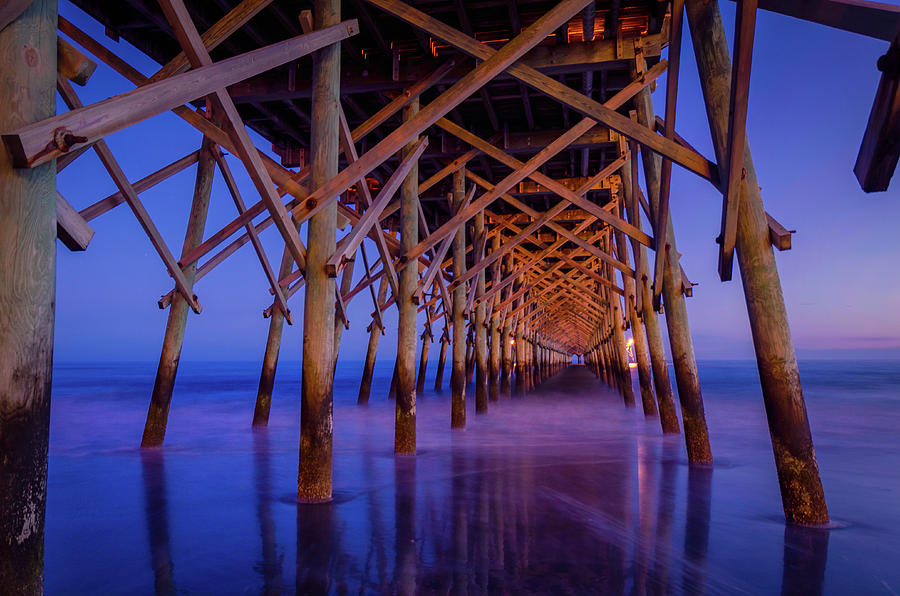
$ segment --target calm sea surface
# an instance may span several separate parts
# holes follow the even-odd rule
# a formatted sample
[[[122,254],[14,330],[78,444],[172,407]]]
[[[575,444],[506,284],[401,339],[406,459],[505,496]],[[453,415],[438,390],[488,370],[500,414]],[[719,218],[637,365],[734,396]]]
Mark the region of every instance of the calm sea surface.
[[[450,432],[449,368],[443,393],[433,392],[434,356],[425,391],[418,403],[418,457],[393,457],[393,403],[386,400],[391,363],[379,362],[369,407],[355,406],[362,363],[340,363],[335,384],[334,503],[298,506],[295,502],[299,432],[299,363],[281,363],[267,432],[250,431],[259,373],[259,363],[181,363],[164,450],[138,450],[156,363],[57,364],[54,375],[45,549],[45,586],[47,594],[533,594],[900,594],[900,362],[801,362],[801,373],[821,471],[834,526],[831,530],[785,528],[756,368],[754,362],[703,362],[700,368],[715,465],[707,470],[689,470],[681,437],[661,437],[658,422],[626,408],[583,367],[571,367],[530,394],[490,404],[489,415],[475,417],[472,387],[468,388],[468,429]]]

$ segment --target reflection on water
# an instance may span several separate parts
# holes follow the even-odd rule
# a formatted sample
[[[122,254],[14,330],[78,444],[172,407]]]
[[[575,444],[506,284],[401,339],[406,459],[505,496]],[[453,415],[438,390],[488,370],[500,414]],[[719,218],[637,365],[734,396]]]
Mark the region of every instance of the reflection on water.
[[[741,435],[740,424],[727,428],[738,449],[716,436],[720,463],[714,468],[689,468],[678,437],[661,437],[656,427],[622,407],[618,397],[605,393],[582,367],[553,379],[529,397],[491,403],[491,414],[472,419],[466,432],[449,432],[449,400],[434,395],[420,404],[420,453],[415,457],[394,457],[391,452],[392,410],[387,402],[364,408],[336,405],[335,500],[329,504],[299,505],[294,502],[297,432],[289,409],[268,431],[252,432],[230,419],[246,421],[245,407],[222,408],[196,432],[190,426],[209,410],[202,402],[175,412],[186,426],[169,430],[174,441],[161,450],[143,451],[59,449],[52,462],[48,518],[47,593],[447,594],[466,595],[507,594],[807,594],[846,593],[847,586],[861,585],[860,592],[896,586],[897,571],[890,562],[899,551],[896,529],[856,527],[834,530],[785,527],[778,519],[779,502],[767,443]],[[82,481],[92,475],[114,478],[116,488],[102,490]],[[63,496],[75,504],[93,502],[96,508],[60,513]],[[121,429],[110,435],[110,445],[130,437]],[[765,430],[764,419],[758,427],[745,416],[744,427]],[[829,542],[843,554],[829,560]],[[113,542],[103,537],[118,532]]]

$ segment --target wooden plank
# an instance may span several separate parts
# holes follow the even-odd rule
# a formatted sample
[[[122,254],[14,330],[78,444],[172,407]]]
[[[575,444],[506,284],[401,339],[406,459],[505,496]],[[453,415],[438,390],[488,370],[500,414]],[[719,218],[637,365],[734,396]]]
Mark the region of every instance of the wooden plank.
[[[653,284],[653,300],[658,310],[662,291],[665,264],[668,257],[669,246],[667,242],[667,236],[669,225],[669,200],[671,181],[672,162],[664,157],[661,164],[659,193],[654,231],[656,243]],[[667,77],[664,136],[669,139],[674,139],[676,107],[684,9],[684,0],[672,0],[672,14],[670,22],[669,63]]]
[[[718,177],[717,165],[710,163],[700,155],[654,133],[641,125],[631,122],[628,118],[556,80],[523,63],[516,63],[505,69],[508,74],[584,115],[608,126],[614,130],[638,141],[642,145],[670,159],[685,168],[716,184]],[[397,0],[365,0],[370,3],[416,27],[450,44],[461,51],[480,60],[485,60],[494,55],[495,50],[434,18]]]
[[[278,66],[353,35],[358,31],[356,21],[348,21],[308,35],[302,35],[204,67],[185,72],[122,94],[18,129],[1,135],[12,156],[16,167],[32,167],[44,163],[84,144],[89,144],[130,125],[144,120],[233,83]]]
[[[57,190],[56,211],[57,237],[70,251],[85,251],[95,233],[87,222]]]
[[[897,140],[900,136],[900,23],[898,23],[895,35],[887,53],[878,60],[878,67],[882,72],[856,162],[854,172],[864,192],[877,192],[887,190],[900,157],[900,144]]]
[[[726,141],[727,177],[723,185],[724,189],[718,270],[721,281],[729,281],[732,277],[734,248],[736,240],[738,214],[741,195],[741,188],[745,176],[743,167],[746,136],[746,121],[748,105],[750,76],[756,16],[757,0],[739,0],[735,26],[735,33],[728,124],[728,136]]]
[[[391,200],[412,167],[424,151],[428,144],[428,137],[424,136],[417,143],[412,153],[406,156],[384,185],[378,194],[362,216],[345,238],[346,242],[342,241],[342,247],[332,255],[326,263],[326,270],[331,277],[336,276],[340,266],[349,256],[354,254],[372,227],[378,223],[380,214]]]
[[[57,38],[57,69],[60,74],[71,81],[81,86],[85,85],[95,70],[97,65],[94,61],[90,59],[65,40],[61,38]]]
[[[136,192],[110,151],[104,140],[100,139],[92,146],[109,174],[129,205],[163,262],[175,282],[176,287],[183,296],[194,312],[199,314],[202,309],[192,291],[192,285],[187,279],[140,200]],[[76,110],[81,107],[81,102],[68,80],[58,75],[56,84],[61,95],[70,109]]]

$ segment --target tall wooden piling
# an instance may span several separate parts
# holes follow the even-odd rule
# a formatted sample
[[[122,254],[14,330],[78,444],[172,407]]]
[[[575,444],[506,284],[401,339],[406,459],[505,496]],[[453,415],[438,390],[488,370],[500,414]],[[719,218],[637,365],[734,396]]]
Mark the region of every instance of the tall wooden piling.
[[[682,417],[685,441],[689,462],[693,464],[712,464],[712,458],[698,372],[682,286],[681,271],[671,216],[667,214],[664,224],[668,227],[665,236],[667,246],[656,249],[665,251],[664,259],[662,296],[665,309],[665,316]],[[651,212],[658,213],[658,208],[662,165],[660,156],[652,151],[642,151],[645,178],[651,206]],[[649,89],[645,88],[635,98],[638,120],[643,125],[650,127],[656,125]]]
[[[452,333],[451,404],[451,428],[464,428],[466,420],[465,400],[466,378],[466,333],[464,315],[466,296],[465,284],[459,284],[453,291],[452,301],[453,321]],[[466,238],[465,225],[460,225],[456,232],[452,246],[453,259],[452,264],[454,280],[460,279],[465,273]],[[458,212],[463,206],[465,199],[465,170],[461,169],[453,174],[453,182],[452,201],[454,212]]]
[[[432,335],[430,325],[426,324],[423,332],[420,337],[421,341],[421,346],[418,372],[417,376],[416,389],[417,394],[420,394],[424,392],[425,379],[430,345],[432,341]]]
[[[450,341],[448,334],[446,327],[440,338],[440,347],[434,387],[435,391],[440,392],[442,389],[447,349],[447,345]]]
[[[373,375],[379,341],[383,331],[380,317],[375,314],[368,328],[369,334],[369,338],[362,376],[359,390],[357,404],[360,405],[368,404],[370,396]],[[380,306],[384,302],[387,294],[388,284],[386,277],[382,276],[379,285],[379,289],[377,295],[377,302]]]
[[[640,293],[641,316],[646,336],[661,427],[663,432],[675,434],[679,432],[679,424],[674,403],[674,395],[669,377],[661,331],[657,315],[652,306],[652,294],[650,290],[647,269],[647,254],[644,245],[633,243],[632,248],[635,264],[635,294]],[[640,226],[639,203],[640,190],[630,176],[622,176],[624,192],[627,206],[626,211],[629,223],[636,226]]]
[[[747,306],[782,497],[783,507],[787,521],[796,524],[819,524],[827,522],[829,518],[820,478],[783,296],[749,144],[745,140],[743,169],[746,173],[741,187],[737,226],[736,249]],[[725,176],[731,77],[731,62],[717,1],[712,0],[688,0],[685,4],[711,132],[721,176]]]
[[[355,265],[355,257],[351,255],[346,261],[344,268],[341,274],[341,280],[337,287],[337,291],[342,296],[346,295],[351,289],[353,276]],[[333,367],[333,371],[336,369],[340,348],[343,330],[345,329],[345,322],[338,314],[336,305],[334,325],[333,346],[333,354],[332,359]],[[347,316],[345,312],[343,316]],[[349,320],[346,324],[349,325]]]
[[[332,498],[332,443],[333,427],[332,404],[335,279],[328,276],[325,265],[336,249],[337,197],[326,197],[327,204],[308,221],[304,315],[298,490],[298,499],[302,502],[323,502]],[[318,188],[334,177],[338,170],[339,133],[340,43],[334,43],[313,53],[312,88],[310,186]],[[340,0],[314,0],[314,22],[317,30],[340,23]]]
[[[658,417],[658,411],[654,400],[652,379],[648,352],[643,322],[640,318],[635,307],[636,297],[635,283],[631,277],[623,276],[623,281],[625,293],[625,310],[632,329],[632,338],[641,396],[642,407],[645,417]],[[630,268],[630,262],[624,233],[616,229],[615,238],[616,252],[617,256],[622,263]],[[628,185],[630,189],[630,157],[623,166],[621,171],[623,180],[628,179]],[[618,207],[619,216],[624,218],[624,203],[620,199]]]
[[[476,399],[475,408],[476,414],[484,414],[488,412],[488,362],[486,316],[486,303],[481,301],[476,308],[474,325],[475,331],[475,361],[476,371],[475,394]],[[475,217],[475,232],[472,246],[483,246],[485,231],[484,212],[479,212]],[[483,269],[472,282],[476,284],[476,298],[483,296],[485,291],[485,272]],[[476,255],[477,259],[482,255]]]
[[[175,292],[170,305],[159,363],[147,415],[141,444],[142,448],[162,447],[166,433],[167,423],[186,327],[190,306],[182,294]],[[199,154],[193,197],[183,246],[182,255],[187,254],[202,243],[209,204],[215,165],[211,140],[204,136]],[[184,275],[192,288],[198,266],[194,262],[184,269]]]
[[[418,302],[416,295],[419,276],[418,261],[413,261],[400,272],[398,306],[397,389],[395,415],[395,437],[394,452],[400,454],[414,454],[416,450],[416,318]],[[418,179],[418,165],[416,161],[402,182],[400,193],[401,244],[404,252],[411,251],[418,243],[419,214]],[[404,121],[408,121],[419,112],[419,102],[417,97],[403,109]],[[419,139],[415,135],[407,144],[401,153],[403,160],[412,154]]]
[[[501,294],[497,292],[487,308],[489,313],[488,320],[490,331],[489,374],[489,388],[488,392],[490,401],[498,401],[500,390],[500,374],[502,345],[501,340],[501,321],[497,309],[500,303]],[[493,269],[492,286],[500,284],[500,277],[502,258]],[[492,239],[491,250],[493,254],[500,250],[500,235],[496,233]]]
[[[635,400],[631,378],[630,370],[626,356],[626,348],[624,334],[624,319],[618,297],[614,295],[610,297],[614,300],[612,318],[615,346],[617,358],[619,376],[621,384],[624,401],[626,406],[631,407],[635,407]]]
[[[501,359],[500,382],[500,393],[504,396],[509,397],[511,393],[511,380],[513,361],[513,349],[512,342],[513,338],[512,331],[512,322],[509,316],[503,322],[501,337]]]
[[[285,319],[284,313],[277,307],[272,309],[264,354],[252,424],[253,428],[262,428],[267,426],[268,422],[275,377],[282,339]],[[284,278],[292,272],[294,262],[289,249],[285,247],[279,272],[279,279]]]
[[[0,594],[43,594],[43,556],[51,382],[53,348],[56,266],[56,162],[29,169],[15,169],[5,148],[0,148],[0,325],[0,473]],[[56,29],[57,23],[57,0],[37,0],[0,32],[0,116],[0,130],[9,130],[55,115],[57,59]]]

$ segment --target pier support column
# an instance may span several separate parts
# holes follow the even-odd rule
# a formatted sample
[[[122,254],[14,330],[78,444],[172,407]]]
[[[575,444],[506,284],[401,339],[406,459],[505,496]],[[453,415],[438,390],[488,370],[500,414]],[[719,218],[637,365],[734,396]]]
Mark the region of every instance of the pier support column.
[[[658,417],[658,412],[653,393],[653,385],[644,327],[636,308],[636,294],[634,278],[623,276],[625,295],[625,308],[627,317],[631,324],[634,354],[637,366],[642,406],[645,417]],[[616,253],[620,261],[627,266],[631,267],[625,234],[617,230],[615,234]],[[631,164],[629,158],[622,167],[621,175],[630,196],[631,182],[630,178]],[[625,219],[624,197],[620,197],[618,208],[618,215]]]
[[[500,385],[501,352],[503,348],[501,338],[500,314],[497,310],[500,303],[500,292],[496,292],[488,310],[488,317],[490,329],[489,374],[489,401],[499,401]],[[493,270],[492,281],[492,286],[499,285],[501,278],[501,265],[505,261],[501,259]],[[500,233],[493,236],[491,248],[492,253],[500,251]]]
[[[370,396],[372,381],[378,346],[380,337],[383,333],[383,329],[379,322],[380,320],[378,316],[374,316],[368,328],[370,334],[358,396],[358,405],[368,404]],[[377,302],[379,306],[384,303],[387,295],[388,284],[386,276],[382,276],[379,285],[377,296]]]
[[[476,399],[476,414],[486,414],[488,410],[488,356],[486,314],[486,304],[482,301],[476,308],[474,327],[475,333],[475,357],[476,379],[475,387]],[[485,233],[484,212],[479,212],[475,217],[475,230],[473,246],[480,246]],[[483,269],[472,282],[476,284],[476,298],[480,298],[485,292],[485,272]]]
[[[0,439],[0,594],[43,594],[43,556],[54,322],[56,266],[56,168],[55,161],[30,169],[14,169],[8,152],[0,146],[0,303]],[[11,130],[55,115],[57,60],[57,0],[35,0],[20,16],[0,31],[0,106],[0,130]]]
[[[283,334],[283,328],[285,320],[284,313],[276,306],[272,311],[269,321],[269,327],[253,418],[252,427],[257,428],[267,427],[270,411],[274,382]],[[278,279],[282,279],[292,272],[294,262],[289,249],[284,248]]]
[[[615,301],[612,314],[615,344],[617,355],[619,373],[625,405],[632,408],[635,407],[635,398],[631,378],[630,368],[626,356],[626,347],[623,328],[624,320],[619,303],[619,299],[615,296],[610,297]]]
[[[395,440],[394,451],[398,454],[415,454],[416,448],[416,328],[416,319],[418,302],[416,292],[419,276],[419,264],[417,260],[411,262],[400,272],[398,306],[397,388],[395,418]],[[401,210],[401,243],[403,252],[408,253],[418,244],[419,208],[418,185],[418,165],[416,161],[402,183],[400,191]],[[406,122],[419,112],[419,101],[417,97],[403,109],[403,118]],[[405,158],[413,152],[420,137],[414,136],[401,151],[401,157]]]
[[[440,392],[442,389],[443,379],[447,349],[447,345],[450,341],[448,335],[448,330],[445,328],[440,339],[440,346],[438,362],[436,373],[434,388],[436,392]]]
[[[749,146],[745,142],[744,155],[745,180],[741,187],[737,226],[736,249],[754,343],[786,520],[794,524],[819,524],[827,522],[829,518],[817,464],[778,272],[768,234],[768,228]],[[719,165],[724,168],[726,163],[727,126],[730,98],[731,62],[717,2],[710,0],[687,0],[686,9],[714,146]]]
[[[526,390],[525,377],[525,350],[524,327],[524,321],[521,313],[516,327],[515,342],[515,384],[516,392],[520,394]]]
[[[511,329],[513,325],[508,317],[504,322],[500,338],[501,344],[500,392],[504,397],[509,397],[511,393],[511,376],[512,372],[513,346],[511,345],[512,337]]]
[[[460,284],[453,290],[452,303],[453,320],[452,335],[451,402],[451,428],[464,428],[466,420],[465,400],[466,378],[466,333],[464,315],[466,296],[465,284]],[[466,240],[465,224],[457,229],[452,246],[453,259],[452,266],[454,279],[458,280],[465,274]],[[465,170],[462,168],[453,174],[453,194],[452,199],[454,214],[460,210],[465,200]]]
[[[670,214],[667,220],[666,246],[656,248],[666,252],[664,269],[662,293],[667,328],[681,410],[687,454],[690,464],[711,464],[713,460],[710,447],[698,371],[683,292],[679,260],[672,221]],[[651,151],[642,151],[645,178],[651,206],[651,212],[656,213],[658,209],[661,174],[661,156]],[[640,124],[650,127],[656,126],[649,89],[644,88],[634,99]]]
[[[150,448],[161,447],[164,441],[169,413],[190,307],[181,292],[176,292],[173,296],[169,309],[167,321],[159,363],[147,415],[141,443],[141,448]],[[199,154],[193,197],[182,252],[182,256],[195,249],[202,242],[207,215],[215,166],[215,162],[212,153],[212,142],[204,136]],[[184,275],[191,288],[196,275],[197,267],[196,262],[184,269]]]
[[[632,244],[635,266],[635,294],[640,293],[641,315],[646,336],[654,387],[656,392],[657,402],[661,428],[664,433],[678,434],[679,424],[674,403],[674,395],[669,377],[662,337],[657,315],[652,306],[652,295],[650,291],[647,272],[647,254],[645,246]],[[640,226],[638,199],[639,188],[632,188],[630,176],[622,176],[629,224]]]
[[[341,280],[336,291],[340,292],[340,296],[346,295],[352,288],[352,281],[355,264],[355,256],[352,255],[347,261],[341,274]],[[343,320],[338,316],[337,307],[335,306],[334,336],[333,345],[333,375],[337,365],[342,337],[342,334],[345,327]]]
[[[304,316],[298,487],[298,500],[302,502],[322,502],[332,499],[332,446],[333,424],[332,404],[335,279],[328,276],[325,265],[336,248],[337,197],[322,197],[327,205],[312,217],[307,223],[307,253]],[[334,177],[338,170],[339,133],[340,43],[335,43],[313,53],[312,87],[310,187],[318,188]],[[317,30],[340,23],[340,0],[314,0],[314,22]]]
[[[419,368],[417,377],[416,390],[417,394],[420,394],[424,392],[425,377],[427,369],[428,356],[431,342],[432,342],[432,335],[430,326],[427,323],[420,337],[421,341],[421,347],[419,363]]]

